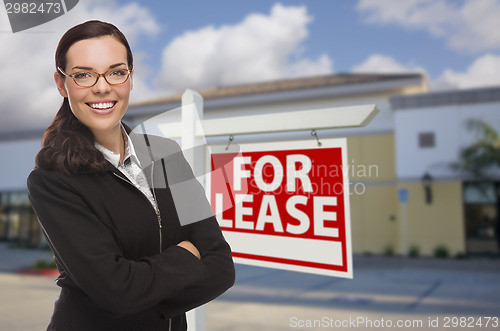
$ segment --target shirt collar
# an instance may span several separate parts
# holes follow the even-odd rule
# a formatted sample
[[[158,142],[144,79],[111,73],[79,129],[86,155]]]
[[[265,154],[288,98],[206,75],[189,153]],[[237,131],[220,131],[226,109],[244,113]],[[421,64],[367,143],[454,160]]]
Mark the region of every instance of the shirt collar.
[[[141,165],[136,153],[133,143],[131,139],[124,128],[121,126],[124,139],[126,139],[125,150],[124,154],[125,154],[123,159],[124,161],[130,158],[130,160],[140,166]],[[96,141],[95,142],[95,147],[102,153],[106,160],[110,162],[114,166],[117,168],[121,166],[120,161],[120,154],[112,151],[103,146]]]

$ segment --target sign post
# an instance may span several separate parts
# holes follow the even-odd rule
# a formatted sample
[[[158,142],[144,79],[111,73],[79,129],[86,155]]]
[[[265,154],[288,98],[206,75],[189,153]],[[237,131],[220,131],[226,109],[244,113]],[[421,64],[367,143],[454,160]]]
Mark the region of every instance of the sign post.
[[[317,148],[315,140],[294,143],[286,142],[272,146],[259,145],[241,152],[229,149],[211,158],[200,149],[207,137],[317,130],[366,126],[380,112],[375,105],[364,105],[288,112],[284,113],[231,117],[203,120],[203,100],[197,92],[189,89],[184,92],[182,99],[182,122],[162,122],[156,128],[164,135],[173,139],[182,138],[182,147],[186,152],[186,157],[198,178],[214,170],[213,176],[223,176],[214,181],[211,175],[206,176],[208,196],[213,192],[212,206],[220,217],[219,221],[232,246],[236,262],[245,262],[263,266],[352,278],[351,241],[348,179],[340,168],[347,164],[345,139],[322,140],[322,148]],[[205,331],[205,309],[201,307],[187,313],[190,330]],[[321,169],[336,169],[336,175],[329,173],[326,177],[312,172]],[[207,165],[204,172],[199,168],[200,164]],[[246,239],[239,246],[241,236]],[[256,235],[256,241],[248,241]],[[328,194],[320,190],[331,190]],[[223,173],[215,174],[219,170]]]
[[[205,154],[203,153],[204,149],[195,148],[204,144],[204,137],[195,135],[196,125],[203,117],[203,99],[200,94],[192,90],[187,90],[182,97],[182,104],[183,106],[181,110],[182,122],[182,149],[187,161],[190,165],[196,177],[202,176]],[[190,330],[199,331],[205,331],[206,327],[205,326],[205,307],[204,305],[187,312],[186,317]]]

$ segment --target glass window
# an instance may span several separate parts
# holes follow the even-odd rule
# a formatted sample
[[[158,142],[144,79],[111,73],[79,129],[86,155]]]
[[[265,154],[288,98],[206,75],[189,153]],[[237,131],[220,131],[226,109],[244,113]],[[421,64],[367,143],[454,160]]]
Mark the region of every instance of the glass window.
[[[7,240],[8,226],[8,213],[6,199],[6,194],[1,194],[0,192],[0,241],[2,241]]]
[[[469,183],[464,183],[464,202],[465,224],[467,252],[470,254],[494,254],[498,252],[500,247],[499,234],[499,222],[498,218],[499,214],[495,184],[492,182],[471,182]]]
[[[424,133],[419,133],[418,139],[419,141],[419,147],[422,148],[431,148],[435,147],[435,133],[433,132],[422,132]]]
[[[481,183],[464,183],[464,203],[474,204],[481,203],[481,204],[488,203],[496,203],[496,196],[493,183],[489,182],[485,182]]]
[[[22,246],[35,247],[39,247],[46,244],[39,224],[36,216],[30,204],[27,192],[2,192],[0,195],[0,241],[7,241],[14,242]]]

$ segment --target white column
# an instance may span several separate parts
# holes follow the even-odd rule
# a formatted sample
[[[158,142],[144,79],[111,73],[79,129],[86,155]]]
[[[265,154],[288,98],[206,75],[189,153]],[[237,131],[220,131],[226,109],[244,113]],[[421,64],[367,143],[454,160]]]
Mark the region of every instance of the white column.
[[[198,134],[196,136],[197,128],[201,128],[201,122],[203,119],[203,99],[200,94],[193,90],[187,89],[182,96],[182,130],[181,134],[182,142],[182,150],[196,177],[202,176],[204,174],[205,158],[204,148],[200,148],[206,144],[205,136]]]
[[[182,141],[181,146],[185,156],[193,171],[196,177],[202,176],[204,173],[205,157],[204,148],[194,148],[197,146],[203,146],[205,142],[204,136],[196,136],[196,127],[203,118],[203,99],[201,95],[195,91],[187,89],[182,96],[182,130],[181,137]],[[205,307],[201,306],[187,312],[188,331],[205,331]]]

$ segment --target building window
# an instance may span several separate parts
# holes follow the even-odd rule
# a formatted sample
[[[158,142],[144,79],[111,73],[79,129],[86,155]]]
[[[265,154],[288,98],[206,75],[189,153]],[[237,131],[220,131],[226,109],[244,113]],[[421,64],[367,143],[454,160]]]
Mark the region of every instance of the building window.
[[[419,133],[419,147],[422,148],[431,148],[435,147],[435,133],[433,132],[422,132],[424,133]]]
[[[45,243],[38,221],[30,205],[27,192],[0,192],[0,241],[5,241],[19,244],[20,246],[33,247],[42,247]]]

